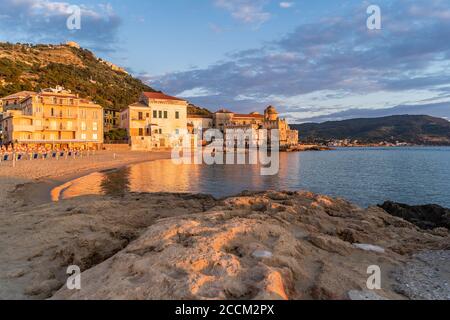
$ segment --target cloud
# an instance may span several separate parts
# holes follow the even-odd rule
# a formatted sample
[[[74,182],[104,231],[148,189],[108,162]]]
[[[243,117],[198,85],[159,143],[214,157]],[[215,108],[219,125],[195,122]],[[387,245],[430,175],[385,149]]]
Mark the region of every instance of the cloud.
[[[250,111],[271,103],[279,105],[282,110],[293,112],[300,110],[311,113],[319,111],[323,114],[330,114],[352,108],[386,108],[401,104],[450,102],[450,26],[450,21],[444,13],[449,10],[450,4],[443,1],[415,1],[413,11],[411,1],[401,0],[391,3],[389,9],[382,7],[383,29],[372,31],[366,28],[366,6],[359,4],[338,16],[327,17],[299,25],[296,29],[277,40],[267,43],[261,47],[228,55],[227,60],[218,62],[208,67],[173,73],[154,78],[150,85],[175,93],[202,87],[206,92],[215,92],[214,96],[203,96],[192,99],[194,103],[215,109],[221,106],[243,111]]]
[[[121,20],[115,13],[110,4],[92,6],[80,5],[81,13],[81,30],[69,30],[67,27],[67,20],[73,12],[71,9],[72,4],[68,2],[59,2],[47,0],[2,0],[0,3],[0,11],[2,15],[0,19],[0,36],[13,41],[24,42],[43,42],[50,43],[71,40],[79,41],[83,45],[88,46],[99,51],[106,51],[113,50]]]
[[[267,21],[271,18],[271,14],[264,9],[268,1],[266,0],[215,0],[215,5],[219,8],[223,9],[231,13],[232,17],[244,23],[249,24],[254,24],[259,25]]]
[[[286,9],[290,8],[294,6],[294,3],[292,2],[280,2],[279,4],[280,8]]]

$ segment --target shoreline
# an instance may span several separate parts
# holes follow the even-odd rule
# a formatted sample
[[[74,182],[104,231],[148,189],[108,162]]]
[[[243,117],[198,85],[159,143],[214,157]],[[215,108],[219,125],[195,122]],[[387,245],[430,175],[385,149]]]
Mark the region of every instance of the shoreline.
[[[45,162],[40,160],[34,160],[30,162],[26,162],[18,163],[15,168],[9,165],[2,164],[0,167],[0,180],[4,180],[0,189],[0,201],[7,201],[8,195],[19,189],[24,197],[23,202],[29,202],[35,205],[51,202],[51,190],[60,185],[90,174],[107,170],[116,170],[130,165],[166,159],[170,158],[170,152],[115,152],[101,151],[97,153],[102,157],[98,161],[94,159],[90,162],[79,163],[88,159],[51,160],[45,160]],[[56,173],[41,172],[32,174],[27,177],[26,173],[20,171],[22,165],[29,167],[25,169],[32,173],[34,165],[44,164],[52,170],[52,165],[59,165],[64,164],[69,166]],[[131,155],[133,156],[127,159]]]

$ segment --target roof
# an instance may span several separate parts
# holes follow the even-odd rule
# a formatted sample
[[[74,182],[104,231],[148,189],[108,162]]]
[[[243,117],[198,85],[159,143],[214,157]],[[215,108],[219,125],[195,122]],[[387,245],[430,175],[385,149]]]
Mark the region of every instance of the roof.
[[[138,102],[134,103],[128,106],[131,107],[136,107],[149,108],[148,106],[142,103]]]
[[[264,118],[264,116],[260,114],[234,114],[234,117],[237,118],[255,118],[260,119]]]
[[[167,95],[163,93],[157,92],[145,92],[142,94],[146,97],[150,99],[165,100],[186,101],[186,100]]]
[[[224,109],[221,109],[215,112],[216,113],[228,113],[233,114],[233,112],[223,108]]]
[[[188,114],[187,118],[188,116],[188,118],[197,119],[211,119],[214,117],[211,115],[192,115]]]
[[[7,96],[2,98],[3,99],[9,99],[20,98],[24,98],[31,95],[36,95],[36,93],[31,91],[21,91]]]

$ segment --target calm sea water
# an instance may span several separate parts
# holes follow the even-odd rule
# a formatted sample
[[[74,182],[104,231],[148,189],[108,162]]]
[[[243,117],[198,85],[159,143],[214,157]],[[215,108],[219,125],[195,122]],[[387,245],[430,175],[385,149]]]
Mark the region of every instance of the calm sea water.
[[[112,172],[99,173],[80,179],[73,190],[65,190],[70,196],[89,193],[116,194],[130,191],[135,192],[182,192],[205,193],[220,197],[233,195],[245,190],[308,190],[318,193],[345,198],[362,206],[374,205],[389,200],[410,204],[423,204],[434,203],[450,208],[450,147],[418,147],[416,148],[346,148],[322,152],[281,153],[280,173],[275,176],[260,176],[260,167],[248,165],[216,165],[212,166],[200,165],[175,165],[170,160],[138,164]],[[78,186],[90,186],[82,188]]]

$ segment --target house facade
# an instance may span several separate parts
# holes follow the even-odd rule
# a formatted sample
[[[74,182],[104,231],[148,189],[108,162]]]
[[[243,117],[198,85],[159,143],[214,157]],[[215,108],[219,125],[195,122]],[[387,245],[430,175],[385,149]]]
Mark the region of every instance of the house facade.
[[[4,144],[39,145],[44,145],[78,147],[99,147],[103,142],[103,109],[101,106],[70,92],[61,87],[45,89],[37,93],[33,93],[17,102],[18,107],[4,112],[2,122],[3,133],[2,134],[2,140]]]
[[[187,111],[188,101],[156,92],[143,92],[138,102],[129,106],[120,113],[120,127],[126,129],[128,134],[129,142],[133,150],[150,150],[154,148],[170,148],[179,142],[187,132]]]
[[[116,110],[110,109],[104,109],[104,119],[103,117],[104,123],[104,131],[105,133],[118,128],[120,127],[120,112]]]

